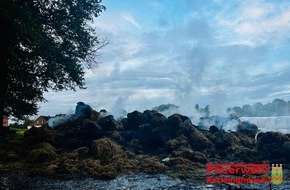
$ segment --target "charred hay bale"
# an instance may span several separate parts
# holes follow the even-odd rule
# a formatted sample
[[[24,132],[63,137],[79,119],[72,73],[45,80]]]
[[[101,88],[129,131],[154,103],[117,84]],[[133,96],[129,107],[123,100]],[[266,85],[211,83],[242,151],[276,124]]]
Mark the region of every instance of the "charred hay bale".
[[[167,132],[167,129],[166,124],[167,118],[163,115],[159,113],[156,111],[151,111],[147,110],[143,113],[146,114],[148,119],[148,123],[140,125],[138,130],[137,137],[144,145],[151,147],[163,147],[165,144],[170,138],[170,137]]]
[[[120,122],[116,121],[112,115],[107,115],[109,116],[106,116],[102,118],[98,121],[98,125],[103,129],[101,130],[117,130],[122,129],[122,124]]]
[[[127,151],[123,153],[116,156],[111,160],[110,165],[116,170],[118,174],[132,174],[137,172],[141,172],[139,170],[139,162],[136,158],[136,154],[130,151]]]
[[[81,166],[82,166],[81,170],[84,176],[91,176],[98,179],[112,179],[116,178],[118,174],[116,170],[113,165],[110,164],[104,165],[103,166],[99,160],[90,159],[86,159],[81,162]]]
[[[139,162],[138,166],[139,166],[141,172],[152,174],[161,173],[165,171],[166,167],[163,163],[160,162],[158,158],[145,155],[140,155],[136,157]]]
[[[258,131],[258,129],[257,125],[251,123],[247,121],[242,121],[237,127],[237,132],[239,132],[247,134],[252,136],[253,138]]]
[[[238,135],[238,134],[234,132],[230,132],[228,133],[223,133],[221,137],[214,143],[217,149],[217,154],[219,154],[220,155],[222,159],[226,159],[234,161],[234,160],[243,161],[254,161],[257,157],[256,152],[252,149],[253,147],[253,139],[248,138],[242,139],[244,136]]]
[[[255,148],[256,144],[255,142],[255,138],[251,135],[248,135],[248,134],[241,132],[243,133],[239,132],[235,132],[234,135],[235,133],[236,137],[238,137],[240,141],[242,146],[252,149]]]
[[[145,110],[143,113],[147,116],[148,120],[150,120],[155,117],[156,114],[160,114],[158,111],[154,110]]]
[[[168,129],[170,134],[174,136],[175,135],[176,135],[178,130],[180,130],[183,126],[184,123],[189,122],[191,123],[189,118],[186,116],[184,116],[180,114],[174,114],[170,116],[169,115],[167,122]]]
[[[80,127],[76,127],[75,133],[77,133],[72,136],[77,138],[80,142],[79,142],[81,146],[83,146],[91,147],[92,141],[101,137],[109,137],[115,140],[119,140],[120,136],[120,134],[118,130],[122,127],[122,124],[114,120],[113,116],[105,116],[99,120],[98,124],[92,121],[85,119]],[[80,146],[76,146],[79,147],[81,147]]]
[[[82,147],[78,148],[68,152],[64,152],[62,155],[62,158],[69,160],[69,159],[77,161],[83,159],[90,157],[91,155],[90,149],[87,147]]]
[[[191,156],[190,160],[194,162],[198,162],[203,164],[207,163],[207,156],[204,154],[198,151],[194,151],[192,156]]]
[[[84,176],[91,175],[98,172],[98,171],[101,166],[100,160],[97,160],[92,158],[88,158],[88,159],[83,160],[82,159],[81,164],[83,168],[82,169],[84,172]]]
[[[137,134],[139,134],[135,131],[131,131],[123,130],[124,131],[120,131],[120,134],[122,138],[122,143],[125,144],[131,141],[132,140],[137,138]]]
[[[86,158],[90,156],[91,156],[90,151],[91,150],[87,147],[81,147],[79,148],[78,148],[72,151],[66,152],[62,154],[62,158],[77,160]]]
[[[219,127],[217,127],[213,125],[209,127],[210,134],[211,133],[213,134],[218,132],[221,131],[217,128]]]
[[[121,121],[122,124],[124,129],[128,129],[128,125],[127,118],[122,118]]]
[[[206,133],[206,135],[215,146],[217,150],[219,150],[223,151],[227,148],[233,146],[241,146],[241,140],[232,132],[221,132],[213,134],[210,133]]]
[[[76,149],[72,152],[75,154],[76,154],[77,158],[85,158],[89,156],[90,151],[88,147],[81,147]]]
[[[167,118],[162,114],[155,110],[146,110],[142,113],[146,114],[147,117],[149,121],[153,119],[154,118],[161,118],[167,120]]]
[[[42,176],[46,176],[55,177],[56,173],[57,175],[57,169],[58,171],[59,167],[57,164],[51,163],[48,165],[46,165],[41,167],[33,168],[32,170],[33,174]]]
[[[127,123],[126,127],[128,127],[125,129],[129,130],[133,130],[138,129],[139,126],[144,124],[148,123],[148,116],[145,114],[137,111],[133,111],[135,112],[129,113],[127,115]]]
[[[143,144],[141,143],[140,142],[138,139],[133,139],[127,143],[126,146],[127,149],[137,154],[142,154],[144,153],[144,149],[145,149]]]
[[[166,134],[165,130],[167,129],[163,128],[156,128],[153,126],[149,124],[139,125],[139,129],[136,136],[139,140],[142,145],[150,147],[162,147],[166,144],[165,143],[169,138]]]
[[[116,143],[112,140],[108,138],[102,138],[93,141],[92,150],[92,154],[93,154],[95,158],[99,159],[100,161],[104,163],[108,163],[116,156],[122,153],[123,152],[121,147]]]
[[[58,133],[57,133],[55,137],[55,140],[53,144],[58,150],[64,150],[73,149],[73,148],[70,143],[70,139],[73,137],[66,134]]]
[[[205,168],[204,164],[198,163],[199,162],[194,162],[184,158],[180,157],[171,157],[168,162],[165,162],[166,166],[169,166],[171,170],[168,170],[166,174],[174,178],[184,179],[188,179],[192,177],[193,176],[200,175],[204,175],[204,168]]]
[[[90,119],[92,111],[94,110],[88,105],[83,102],[78,102],[75,110],[75,114],[77,117]]]
[[[149,123],[153,128],[162,128],[166,127],[167,119],[165,116],[157,112],[157,113],[154,114],[150,120]]]
[[[222,145],[223,143],[222,147],[225,148],[231,146],[241,146],[241,141],[234,133],[230,132],[226,133],[224,133],[222,139]]]
[[[55,140],[55,145],[58,149],[67,150],[72,150],[81,147],[85,146],[87,147],[91,147],[92,143],[93,140],[96,139],[100,138],[103,134],[100,126],[98,125],[94,122],[87,119],[79,119],[79,125],[77,126],[67,126],[62,128],[62,130],[57,130],[57,134]]]
[[[240,162],[256,162],[264,160],[263,155],[262,155],[256,150],[241,146],[234,145],[230,147],[229,147],[224,150],[222,154],[220,154],[221,158],[224,159],[231,161]]]
[[[136,159],[129,159],[125,156],[120,156],[112,160],[111,164],[115,169],[118,173],[125,174],[131,174],[135,173],[140,172],[139,169],[139,161]]]
[[[153,144],[155,144],[151,141],[155,139],[154,138],[152,134],[153,127],[149,124],[144,124],[137,127],[139,128],[138,131],[137,136],[136,136],[139,141],[142,145],[149,145],[153,143]]]
[[[170,140],[166,142],[165,149],[166,147],[167,151],[172,152],[174,150],[176,150],[180,148],[180,147],[187,148],[191,148],[191,147],[187,140],[187,139],[188,138],[183,135],[179,135],[177,138],[173,139]]]
[[[61,162],[60,169],[58,170],[62,171],[59,173],[61,173],[66,177],[64,178],[68,178],[70,177],[74,174],[76,174],[80,173],[81,167],[80,169],[79,160],[70,158],[65,158],[62,163]]]
[[[207,156],[202,153],[198,151],[193,151],[192,149],[188,148],[181,148],[175,151],[173,151],[173,155],[176,157],[181,157],[192,161],[195,162],[203,163],[203,164],[207,162]]]
[[[43,143],[36,145],[28,154],[26,160],[32,163],[39,162],[43,162],[48,161],[52,159],[57,157],[59,155],[56,152],[56,150],[51,144],[47,143]]]
[[[26,144],[33,145],[40,143],[46,142],[51,144],[54,142],[55,136],[55,135],[52,129],[46,126],[41,126],[43,127],[37,127],[39,128],[33,127],[25,132],[24,135],[24,141]]]
[[[89,141],[99,138],[102,134],[101,131],[101,127],[97,124],[96,123],[91,121],[87,121],[84,125],[79,128],[78,135],[81,139]]]
[[[221,139],[220,139],[222,135],[222,133],[221,132],[213,134],[209,131],[203,131],[203,133],[205,136],[207,138],[214,144],[216,145],[219,140],[221,141]]]
[[[90,120],[96,122],[101,118],[101,114],[95,110],[93,110],[91,111]]]
[[[290,140],[290,138],[286,135],[279,132],[265,132],[267,133],[263,133],[259,134],[258,140],[257,143],[257,149],[260,151],[265,153],[269,158],[274,159],[278,158],[282,158],[284,155],[283,149],[281,148],[285,142],[289,142]]]
[[[119,142],[119,141],[121,137],[121,133],[117,130],[113,130],[115,131],[110,131],[110,134],[109,132],[108,137],[118,142]]]
[[[109,164],[107,165],[101,166],[97,171],[99,172],[95,173],[94,177],[98,178],[99,179],[103,179],[107,180],[116,178],[118,175],[117,171],[116,170],[113,165]]]
[[[170,157],[168,162],[165,162],[166,166],[172,167],[177,166],[178,166],[178,168],[182,168],[183,167],[181,166],[186,166],[186,170],[187,169],[190,167],[192,167],[192,162],[190,160],[180,157]],[[180,165],[181,167],[179,167]]]
[[[282,148],[284,155],[286,159],[286,160],[290,160],[290,142],[288,141],[287,141],[283,143]]]
[[[63,153],[60,157],[50,162],[49,165],[44,167],[40,170],[36,170],[37,174],[39,172],[44,174],[42,175],[54,175],[54,179],[56,177],[64,179],[68,179],[72,178],[74,174],[80,174],[80,160],[76,159],[76,157],[71,153]]]
[[[172,153],[174,157],[180,157],[185,158],[190,160],[191,157],[193,157],[194,151],[192,149],[188,148],[187,148],[182,147],[178,149],[173,151]]]
[[[215,149],[215,145],[200,132],[197,128],[192,125],[188,124],[185,124],[178,132],[179,135],[183,135],[188,138],[187,139],[193,150],[199,151],[203,151],[203,150],[209,153],[213,153],[214,149]]]

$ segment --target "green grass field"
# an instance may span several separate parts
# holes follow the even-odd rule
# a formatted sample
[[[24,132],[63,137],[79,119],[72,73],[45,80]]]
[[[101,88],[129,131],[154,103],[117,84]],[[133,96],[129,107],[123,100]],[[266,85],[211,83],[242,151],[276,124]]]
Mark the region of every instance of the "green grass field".
[[[14,130],[16,133],[17,138],[23,138],[24,134],[26,130],[27,129],[10,128],[10,130]]]

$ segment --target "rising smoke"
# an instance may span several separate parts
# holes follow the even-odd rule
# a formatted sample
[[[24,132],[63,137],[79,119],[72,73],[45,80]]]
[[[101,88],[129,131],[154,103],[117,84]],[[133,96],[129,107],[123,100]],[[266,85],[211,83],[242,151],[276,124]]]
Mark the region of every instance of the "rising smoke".
[[[76,107],[75,112],[74,114],[61,114],[57,115],[54,117],[49,119],[48,121],[48,125],[53,128],[58,126],[59,125],[64,123],[71,122],[79,118],[89,118],[92,110],[93,110],[91,107],[83,102],[78,102]]]
[[[193,110],[190,114],[186,115],[190,118],[192,124],[197,125],[200,129],[209,130],[210,126],[215,126],[220,129],[226,131],[237,131],[239,124],[251,130],[256,130],[253,128],[251,123],[258,125],[259,131],[269,131],[290,132],[290,116],[260,117],[239,117],[237,113],[232,109],[228,109],[228,115],[226,116],[211,115],[210,106],[201,107],[197,104],[194,106],[192,106]],[[48,121],[49,126],[54,127],[67,122],[76,120],[78,118],[90,118],[90,115],[93,109],[88,105],[83,102],[78,102],[74,114],[69,114],[67,115],[61,114],[56,117],[52,118]],[[113,113],[114,117],[120,120],[127,116],[127,112],[121,109],[124,105],[125,98],[120,98],[120,103],[116,104],[112,112],[108,112],[104,110],[100,110],[100,115],[103,117]],[[180,107],[176,105],[172,104],[164,104],[157,106],[153,107],[152,110],[155,110],[168,117],[173,114],[180,113]]]

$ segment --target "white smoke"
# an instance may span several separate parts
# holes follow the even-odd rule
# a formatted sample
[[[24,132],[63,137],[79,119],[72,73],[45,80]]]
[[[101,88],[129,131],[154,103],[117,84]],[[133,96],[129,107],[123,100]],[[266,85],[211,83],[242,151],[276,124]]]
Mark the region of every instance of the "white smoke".
[[[238,126],[240,122],[238,119],[234,118],[227,117],[223,117],[215,115],[214,116],[206,117],[204,117],[200,118],[199,127],[201,127],[203,129],[209,130],[210,126],[215,126],[226,131],[236,131]]]
[[[179,113],[180,113],[179,106],[177,106],[173,104],[164,104],[157,106],[151,109],[154,110],[155,110],[159,112],[165,116],[168,117],[174,114]]]
[[[73,117],[76,115],[72,114],[67,115],[64,114],[57,116],[49,119],[48,121],[48,125],[53,128],[59,125],[67,122],[73,118],[75,118]]]
[[[243,121],[249,121],[249,122],[257,125],[258,129],[262,131],[262,132],[273,131],[285,133],[290,133],[290,116],[277,116],[273,117],[241,117],[240,120]]]
[[[128,98],[128,96],[121,96],[117,98],[117,99],[109,111],[114,117],[115,118],[119,119],[123,118],[127,116],[127,111],[125,109],[124,110],[126,101]]]

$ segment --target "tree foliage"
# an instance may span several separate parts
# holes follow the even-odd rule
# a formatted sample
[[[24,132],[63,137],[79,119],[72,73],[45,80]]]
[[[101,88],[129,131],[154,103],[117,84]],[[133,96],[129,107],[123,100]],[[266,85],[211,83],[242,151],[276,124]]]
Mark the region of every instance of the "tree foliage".
[[[210,113],[210,107],[211,106],[207,105],[203,108],[201,107],[197,104],[196,103],[194,107],[197,112],[198,113],[204,115],[205,117],[209,117]]]
[[[36,114],[37,108],[37,101],[44,101],[43,92],[48,91],[50,89],[57,90],[70,89],[75,90],[76,87],[85,88],[84,77],[84,70],[86,67],[91,68],[97,63],[100,49],[107,43],[99,40],[92,25],[89,24],[105,9],[100,0],[1,0],[0,5],[0,23],[1,27],[0,34],[0,48],[1,74],[0,105],[1,115],[6,114],[20,118],[24,115]]]
[[[241,107],[237,106],[230,108],[227,109],[229,113],[235,112],[234,113],[239,117],[260,117],[279,116],[290,116],[290,101],[286,101],[282,99],[276,99],[271,102],[272,103],[263,104],[259,102],[258,102],[252,105],[247,105],[249,104],[244,105]]]

